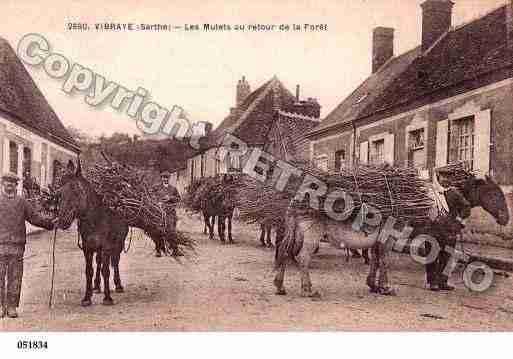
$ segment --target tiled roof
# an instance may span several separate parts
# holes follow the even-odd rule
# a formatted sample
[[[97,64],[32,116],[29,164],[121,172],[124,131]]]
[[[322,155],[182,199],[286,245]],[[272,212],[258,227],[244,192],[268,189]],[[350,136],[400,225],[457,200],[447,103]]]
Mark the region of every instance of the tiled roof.
[[[245,100],[237,111],[237,114],[228,116],[212,133],[209,137],[208,147],[218,145],[222,140],[226,133],[230,133],[237,137],[249,145],[260,145],[266,142],[267,135],[272,125],[274,118],[274,113],[275,91],[278,95],[281,108],[289,108],[295,101],[295,97],[275,76],[273,78],[251,93]]]
[[[409,67],[412,61],[420,55],[420,45],[419,47],[391,59],[386,63],[375,73],[370,76],[352,93],[329,114],[326,117],[321,123],[310,132],[310,134],[318,133],[338,125],[349,123],[359,117],[363,110],[379,97],[393,80]]]
[[[508,66],[513,65],[513,53],[507,48],[506,39],[506,6],[502,6],[482,17],[467,24],[452,29],[440,37],[426,53],[421,53],[420,46],[397,57],[392,58],[377,72],[368,78],[315,128],[310,133],[311,135],[320,133],[328,129],[345,124],[358,119],[371,116],[376,113],[388,109],[392,109],[469,80],[475,80],[480,76]]]
[[[6,40],[0,38],[0,110],[12,116],[19,124],[49,140],[57,143],[75,152],[78,152],[78,146],[59,119],[46,100],[17,56],[12,48]]]
[[[453,29],[441,38],[435,46],[425,54],[414,61],[401,75],[394,79],[386,89],[361,113],[362,117],[371,115],[379,111],[407,103],[427,95],[469,80],[473,80],[485,74],[513,64],[512,52],[507,48],[506,39],[506,5],[488,14],[463,26]]]
[[[275,143],[272,145],[278,148],[276,148],[271,150],[266,148],[267,151],[271,152],[274,156],[288,161],[297,159],[297,152],[301,150],[297,148],[299,143],[305,140],[304,135],[318,124],[317,119],[309,119],[299,114],[290,113],[282,111],[279,111],[279,116],[273,127],[272,135]]]

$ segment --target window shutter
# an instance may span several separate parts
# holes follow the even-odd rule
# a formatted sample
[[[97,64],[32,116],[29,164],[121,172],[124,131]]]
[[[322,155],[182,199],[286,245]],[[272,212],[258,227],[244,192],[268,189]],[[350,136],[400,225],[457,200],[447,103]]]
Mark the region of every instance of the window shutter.
[[[437,123],[436,146],[436,167],[444,166],[447,164],[448,146],[448,120],[444,120]]]
[[[369,146],[369,142],[367,141],[360,143],[360,163],[365,164],[369,163],[368,162]]]
[[[491,131],[491,110],[489,109],[479,112],[475,115],[474,146],[474,169],[484,174],[488,174],[490,169],[490,153]]]
[[[453,120],[449,122],[449,129],[448,133],[449,135],[448,158],[449,163],[458,161],[460,158],[458,153],[460,148],[459,144],[460,130],[460,126],[458,120]]]
[[[394,134],[388,134],[385,138],[384,145],[384,161],[389,164],[392,165],[394,164],[394,147],[395,139]]]

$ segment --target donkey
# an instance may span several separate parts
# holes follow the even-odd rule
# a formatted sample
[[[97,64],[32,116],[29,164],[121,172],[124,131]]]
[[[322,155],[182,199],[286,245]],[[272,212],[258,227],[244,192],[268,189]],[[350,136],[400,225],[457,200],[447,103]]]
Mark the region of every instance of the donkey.
[[[92,304],[91,298],[93,293],[93,257],[95,253],[100,256],[101,272],[104,284],[104,292],[103,305],[114,305],[109,285],[110,277],[110,263],[113,263],[115,270],[114,280],[117,292],[123,291],[117,268],[119,263],[119,256],[123,249],[125,240],[129,229],[127,223],[114,212],[103,204],[101,198],[95,191],[93,187],[82,175],[80,160],[75,174],[69,176],[58,192],[60,198],[57,227],[63,229],[69,228],[74,220],[78,219],[78,230],[82,240],[82,249],[85,260],[86,288],[84,297],[81,302],[82,306],[88,306]],[[99,278],[96,282],[99,287]]]
[[[377,240],[378,236],[368,236],[362,233],[353,231],[351,223],[356,214],[354,212],[351,219],[341,222],[330,220],[323,220],[294,214],[290,209],[287,211],[285,240],[276,248],[275,264],[277,271],[274,281],[278,295],[285,295],[284,278],[287,257],[291,256],[297,259],[301,272],[301,295],[306,297],[319,296],[319,292],[313,292],[309,272],[309,266],[313,253],[317,250],[321,236],[326,235],[332,240],[337,239],[347,248],[370,248],[372,252],[371,268],[367,277],[367,284],[372,291],[385,295],[395,294],[388,282],[386,256],[387,246]],[[451,187],[444,193],[451,212],[457,211],[456,216],[467,218],[470,214],[470,208],[479,206],[492,215],[501,226],[509,222],[509,214],[504,194],[499,186],[488,176],[482,179],[470,175],[461,188]],[[438,229],[434,221],[431,226],[424,227],[426,235]],[[378,269],[380,273],[377,286],[375,281]]]

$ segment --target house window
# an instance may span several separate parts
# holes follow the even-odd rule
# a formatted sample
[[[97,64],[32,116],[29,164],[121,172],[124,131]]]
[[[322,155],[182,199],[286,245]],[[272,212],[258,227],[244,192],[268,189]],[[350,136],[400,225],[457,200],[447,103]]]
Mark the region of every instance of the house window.
[[[18,172],[18,144],[14,142],[10,141],[9,146],[9,171],[12,173],[17,174]]]
[[[23,161],[22,165],[23,169],[23,174],[24,178],[32,178],[31,168],[32,160],[32,156],[31,149],[28,147],[24,147],[23,152]]]
[[[215,173],[213,174],[218,175],[220,172],[220,160],[216,158],[215,161],[215,167],[214,169]]]
[[[425,168],[425,135],[424,128],[421,128],[416,130],[408,132],[408,166],[418,168]]]
[[[384,153],[385,141],[384,139],[380,139],[372,142],[371,147],[370,159],[370,163],[375,165],[384,163]]]
[[[345,165],[346,155],[345,150],[340,150],[335,152],[335,169],[338,173]]]
[[[53,163],[53,184],[55,185],[59,183],[62,173],[63,167],[59,160],[54,160]]]
[[[451,138],[449,142],[450,144],[450,161],[463,161],[468,169],[472,170],[474,166],[474,148],[475,144],[474,127],[474,115],[463,119],[456,120],[451,123],[452,128],[450,134]]]
[[[202,154],[201,157],[201,177],[205,177],[206,163],[206,158],[205,154]]]
[[[316,166],[323,171],[328,171],[328,156],[326,155],[321,155],[316,158],[315,163]]]

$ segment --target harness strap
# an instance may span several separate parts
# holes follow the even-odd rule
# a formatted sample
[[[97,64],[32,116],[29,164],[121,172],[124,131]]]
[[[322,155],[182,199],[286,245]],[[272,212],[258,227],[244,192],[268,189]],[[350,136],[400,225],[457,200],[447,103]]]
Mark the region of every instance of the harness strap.
[[[389,184],[386,174],[385,172],[384,174],[385,182],[388,190],[390,202],[391,210],[395,217],[396,218],[398,217],[397,212],[397,208],[398,207],[394,206],[395,201],[393,199],[391,190]]]
[[[130,227],[130,234],[128,247],[122,251],[126,254],[127,252],[128,254],[128,252],[131,247],[132,240],[133,234],[133,229],[134,228]]]
[[[81,244],[81,239],[79,230],[80,222],[80,221],[77,217],[77,245],[79,249],[83,250],[83,246]]]

